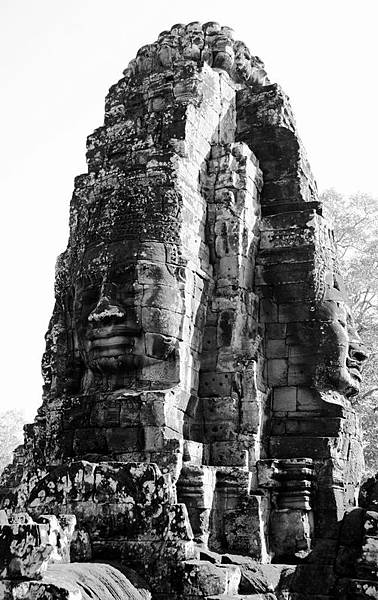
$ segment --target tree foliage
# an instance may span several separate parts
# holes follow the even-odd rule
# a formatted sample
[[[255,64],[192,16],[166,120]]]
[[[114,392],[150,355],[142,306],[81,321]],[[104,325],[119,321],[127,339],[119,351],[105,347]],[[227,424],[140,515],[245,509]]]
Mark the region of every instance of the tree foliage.
[[[13,451],[23,440],[23,425],[25,421],[23,414],[16,410],[10,410],[0,413],[0,475],[3,470],[12,460],[12,455]]]
[[[322,196],[326,213],[333,222],[342,273],[344,277],[358,331],[368,349],[369,357],[363,369],[363,381],[360,394],[356,399],[356,408],[360,414],[364,437],[366,467],[369,475],[378,471],[378,308],[378,199],[362,192],[347,197],[331,189],[325,191]]]

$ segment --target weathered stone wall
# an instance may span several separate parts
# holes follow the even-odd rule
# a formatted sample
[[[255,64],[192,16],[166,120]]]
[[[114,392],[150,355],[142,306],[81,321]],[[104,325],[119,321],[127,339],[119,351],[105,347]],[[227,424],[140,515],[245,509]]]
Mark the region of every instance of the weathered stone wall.
[[[2,478],[2,505],[11,521],[4,524],[9,538],[13,515],[26,510],[38,524],[42,514],[72,513],[78,520],[69,542],[72,561],[120,560],[146,578],[156,598],[202,598],[217,594],[276,592],[278,598],[333,598],[340,522],[355,502],[363,463],[359,426],[349,398],[358,392],[364,349],[353,325],[337,263],[332,231],[324,218],[315,183],[298,134],[287,96],[267,78],[263,64],[224,26],[194,23],[163,32],[156,43],[142,48],[106,97],[104,125],[87,138],[88,173],[76,177],[70,212],[70,237],[66,251],[58,259],[56,274],[56,303],[47,335],[43,360],[44,398],[34,423],[26,428],[24,445]],[[257,566],[271,562],[300,564],[289,595],[289,569]],[[308,587],[317,568],[317,589]]]

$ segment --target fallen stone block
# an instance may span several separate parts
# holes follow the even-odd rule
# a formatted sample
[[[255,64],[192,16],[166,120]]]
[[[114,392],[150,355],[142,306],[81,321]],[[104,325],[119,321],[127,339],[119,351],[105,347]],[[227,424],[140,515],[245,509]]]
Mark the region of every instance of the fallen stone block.
[[[237,594],[241,575],[239,567],[235,565],[223,565],[213,564],[206,561],[188,561],[184,564],[183,585],[183,597],[192,596],[201,598],[217,594]]]

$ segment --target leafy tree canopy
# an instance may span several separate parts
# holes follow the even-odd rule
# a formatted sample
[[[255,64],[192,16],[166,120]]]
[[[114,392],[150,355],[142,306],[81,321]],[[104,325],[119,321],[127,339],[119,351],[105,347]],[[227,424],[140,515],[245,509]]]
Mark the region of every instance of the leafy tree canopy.
[[[8,410],[0,413],[0,475],[3,470],[12,460],[12,455],[13,451],[23,440],[23,425],[25,421],[23,414],[19,411],[15,410]]]

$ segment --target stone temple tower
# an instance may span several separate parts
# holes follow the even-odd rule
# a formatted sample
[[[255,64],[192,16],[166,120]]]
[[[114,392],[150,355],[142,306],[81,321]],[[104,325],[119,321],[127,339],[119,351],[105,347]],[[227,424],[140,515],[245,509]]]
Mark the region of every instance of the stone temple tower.
[[[56,270],[55,306],[46,337],[43,401],[33,424],[25,427],[25,441],[1,479],[0,598],[148,598],[174,600],[202,598],[365,598],[348,595],[359,546],[344,560],[346,544],[339,541],[346,513],[363,522],[367,513],[355,508],[363,462],[359,425],[349,399],[358,393],[365,351],[353,324],[336,258],[333,235],[324,214],[286,94],[268,79],[263,63],[225,26],[195,23],[162,32],[155,43],[142,47],[106,97],[104,124],[87,138],[88,172],[76,178],[70,210],[70,235],[66,251],[59,257]]]

